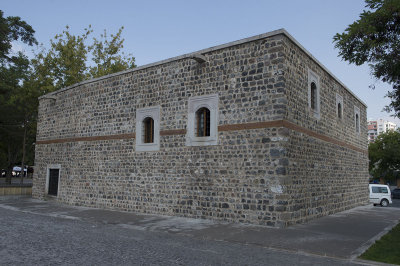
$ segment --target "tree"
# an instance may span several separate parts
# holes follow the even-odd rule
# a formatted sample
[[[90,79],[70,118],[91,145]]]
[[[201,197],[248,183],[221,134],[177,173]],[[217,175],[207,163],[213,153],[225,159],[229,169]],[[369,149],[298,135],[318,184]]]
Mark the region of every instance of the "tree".
[[[20,146],[16,143],[19,143],[20,135],[23,125],[21,121],[23,114],[19,105],[24,105],[13,102],[14,93],[20,88],[23,80],[27,78],[29,70],[29,60],[21,53],[14,55],[11,54],[12,42],[19,40],[31,46],[38,43],[34,37],[35,32],[32,27],[19,17],[4,17],[2,9],[0,12],[0,135],[1,139],[0,146],[0,157],[2,165],[7,167],[7,181],[11,182],[10,178],[12,166],[17,163],[17,159],[20,154]],[[25,148],[25,139],[23,146]],[[24,132],[27,132],[25,127]]]
[[[34,156],[33,142],[35,143],[38,102],[38,97],[45,94],[77,83],[89,78],[93,78],[135,67],[133,56],[125,56],[122,50],[124,41],[121,37],[123,28],[119,29],[118,33],[108,38],[106,31],[99,39],[93,38],[93,42],[89,43],[89,38],[93,31],[90,26],[80,35],[71,34],[68,25],[61,34],[57,34],[51,41],[48,50],[42,45],[31,61],[21,53],[9,57],[11,44],[2,46],[5,42],[1,43],[0,48],[3,49],[0,54],[0,159],[1,167],[5,166],[10,170],[15,165],[21,162],[22,170],[25,163],[33,164]],[[14,25],[21,25],[20,32],[24,33],[22,40],[32,40],[31,45],[37,42],[33,39],[29,39],[29,33],[35,32],[27,27],[25,22],[21,22],[19,18],[13,18]],[[1,23],[6,19],[0,17],[0,30],[5,27]],[[1,41],[7,39],[2,35]],[[6,55],[2,60],[1,54]],[[14,38],[7,38],[12,41]]]
[[[100,39],[94,38],[92,43],[88,43],[89,38],[93,31],[90,26],[84,29],[84,33],[78,36],[72,35],[68,25],[62,33],[55,36],[53,40],[50,40],[50,49],[43,48],[37,53],[32,61],[32,64],[36,78],[45,92],[49,92],[72,85],[87,79],[94,78],[136,67],[135,63],[135,58],[130,55],[126,55],[122,52],[124,39],[121,38],[123,27],[120,28],[116,35],[111,34],[109,40],[106,30],[101,34]]]
[[[374,143],[369,144],[368,153],[369,151],[369,169],[374,178],[383,178],[387,180],[392,180],[398,177],[400,169],[400,131],[390,131],[385,133],[381,133],[377,138]]]
[[[22,21],[20,17],[3,17],[4,12],[0,9],[0,60],[12,61],[12,57],[9,56],[12,45],[12,42],[20,39],[23,42],[29,45],[37,44],[37,40],[33,37],[35,32],[31,26],[24,21]]]
[[[21,53],[18,53],[18,56],[13,56],[13,63],[2,63],[0,67],[0,135],[2,144],[0,146],[3,160],[2,165],[6,165],[8,174],[7,181],[11,182],[10,175],[12,167],[17,163],[17,159],[21,153],[20,152],[22,149],[22,158],[24,158],[24,151],[27,126],[25,122],[30,113],[25,111],[26,103],[18,101],[18,95],[23,93],[25,98],[30,95],[20,90],[24,89],[22,85],[29,75],[30,71],[28,58]],[[22,143],[22,147],[18,144]],[[23,141],[20,141],[22,137]]]
[[[357,65],[361,65],[365,63],[369,63],[372,75],[379,79],[392,85],[393,90],[386,95],[391,99],[391,104],[383,108],[388,112],[394,111],[394,116],[400,117],[400,0],[365,0],[367,9],[362,12],[359,19],[347,27],[344,33],[338,33],[333,37],[335,47],[339,49],[339,54],[344,60]]]
[[[27,160],[33,160],[33,153],[32,144],[35,140],[38,103],[38,97],[45,94],[80,82],[86,79],[93,78],[135,67],[134,61],[134,57],[125,56],[122,50],[124,41],[121,37],[123,28],[120,28],[116,35],[111,34],[111,39],[109,40],[105,30],[100,39],[93,38],[93,42],[88,44],[89,38],[93,31],[90,26],[80,35],[75,35],[71,33],[68,25],[61,34],[58,34],[51,40],[49,49],[44,49],[43,44],[30,63],[30,69],[19,83],[22,86],[16,86],[10,98],[10,103],[15,106],[14,111],[20,115],[17,120],[23,130],[21,135],[23,146],[21,157],[22,164]]]
[[[54,85],[56,89],[66,87],[84,80],[87,76],[87,56],[88,50],[85,42],[92,31],[89,26],[88,30],[85,27],[83,35],[75,36],[69,32],[69,27],[67,26],[63,33],[55,36],[54,40],[50,40],[51,44],[51,48],[45,56],[44,63],[48,63],[48,71],[50,69]]]
[[[27,142],[31,147],[36,133],[37,110],[38,108],[38,97],[44,94],[40,86],[32,78],[33,74],[29,66],[29,62],[26,58],[27,61],[26,66],[25,75],[23,79],[23,84],[20,86],[16,86],[10,99],[10,103],[14,106],[14,112],[18,113],[19,117],[15,120],[21,125],[22,137],[21,170],[21,183],[23,183],[24,171],[27,160],[26,146]],[[29,162],[33,165],[33,160]],[[34,158],[31,156],[32,160]]]
[[[115,35],[111,34],[111,39],[112,40],[108,41],[106,29],[102,35],[100,40],[93,38],[93,44],[88,48],[92,53],[92,59],[95,64],[96,65],[89,68],[89,73],[91,78],[95,78],[114,73],[128,69],[136,67],[135,62],[135,58],[130,55],[130,54],[126,56],[121,50],[123,46],[124,39],[121,38],[123,28],[122,26]]]

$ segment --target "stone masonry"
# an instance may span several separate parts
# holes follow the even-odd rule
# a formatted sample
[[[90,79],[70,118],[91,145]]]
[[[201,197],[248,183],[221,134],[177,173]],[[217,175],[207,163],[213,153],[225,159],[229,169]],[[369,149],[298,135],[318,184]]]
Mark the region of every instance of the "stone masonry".
[[[368,174],[366,105],[361,101],[283,29],[214,47],[77,84],[40,97],[33,193],[34,198],[48,198],[49,169],[59,168],[58,194],[54,199],[68,204],[145,213],[212,219],[282,227],[352,208],[367,201]],[[190,112],[195,111],[198,98],[210,96],[216,103],[210,113],[217,126],[210,125],[215,135],[214,140],[206,141],[190,136],[191,119]],[[157,145],[151,146],[150,150],[142,151],[137,144],[141,133],[136,124],[136,113],[151,110],[158,112],[159,131],[155,132]],[[318,86],[317,111],[310,108],[310,77],[315,79]],[[338,100],[343,114],[338,115]],[[205,97],[204,104],[211,102]]]

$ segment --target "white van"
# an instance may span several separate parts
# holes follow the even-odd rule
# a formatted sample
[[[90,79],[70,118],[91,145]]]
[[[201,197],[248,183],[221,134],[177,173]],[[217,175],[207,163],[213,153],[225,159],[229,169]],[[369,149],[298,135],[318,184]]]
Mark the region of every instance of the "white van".
[[[374,206],[379,204],[383,207],[387,207],[388,205],[392,203],[391,195],[391,191],[387,185],[373,184],[369,184],[369,202],[374,204]]]

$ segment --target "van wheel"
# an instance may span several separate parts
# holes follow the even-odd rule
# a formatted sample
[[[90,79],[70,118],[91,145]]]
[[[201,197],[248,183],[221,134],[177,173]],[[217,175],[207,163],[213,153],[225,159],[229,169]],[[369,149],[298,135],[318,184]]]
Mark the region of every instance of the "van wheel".
[[[383,207],[387,207],[389,203],[388,200],[384,199],[382,200],[380,205]]]

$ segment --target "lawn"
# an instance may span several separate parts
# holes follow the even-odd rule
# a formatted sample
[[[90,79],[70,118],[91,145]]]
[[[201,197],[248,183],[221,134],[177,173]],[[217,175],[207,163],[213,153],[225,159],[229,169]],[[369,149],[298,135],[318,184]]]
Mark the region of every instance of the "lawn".
[[[374,243],[367,251],[360,256],[361,259],[369,260],[400,265],[400,224],[398,224],[390,231],[379,240]]]

